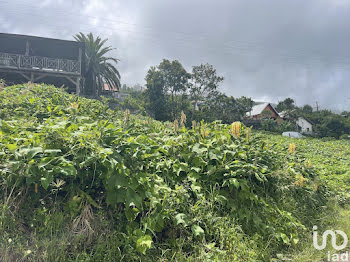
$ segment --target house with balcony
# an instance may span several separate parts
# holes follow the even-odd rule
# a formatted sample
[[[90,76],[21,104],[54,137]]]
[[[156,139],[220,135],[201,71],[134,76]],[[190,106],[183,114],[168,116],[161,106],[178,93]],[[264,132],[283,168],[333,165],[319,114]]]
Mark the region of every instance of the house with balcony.
[[[74,92],[78,94],[84,93],[83,87],[83,83],[85,64],[85,44],[80,42],[47,38],[32,36],[0,33],[0,79],[4,79],[9,84],[15,84],[27,82],[32,82],[52,84],[59,87],[64,85],[70,92]]]

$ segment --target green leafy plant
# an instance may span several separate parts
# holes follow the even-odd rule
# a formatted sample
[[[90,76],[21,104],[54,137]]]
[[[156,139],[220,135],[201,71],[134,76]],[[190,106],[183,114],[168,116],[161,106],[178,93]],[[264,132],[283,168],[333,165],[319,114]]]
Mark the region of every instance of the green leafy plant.
[[[111,110],[106,103],[70,95],[52,86],[38,85],[21,85],[4,88],[0,95],[0,122],[1,226],[2,234],[6,237],[14,234],[16,227],[24,227],[42,240],[55,233],[56,240],[63,242],[61,251],[72,259],[119,259],[151,261],[157,258],[185,260],[193,258],[234,261],[251,260],[269,260],[278,252],[287,248],[295,248],[308,233],[308,229],[324,212],[336,180],[309,164],[311,154],[306,151],[309,140],[298,141],[294,153],[287,152],[290,139],[253,133],[239,122],[229,126],[218,122],[197,124],[188,130],[184,124],[174,129],[174,124],[159,122],[147,117],[130,115],[116,110]],[[36,256],[48,259],[42,248],[30,247]],[[24,235],[20,235],[17,243],[33,243]],[[52,222],[57,220],[59,226],[55,228]],[[322,154],[327,154],[327,148],[322,148]],[[344,155],[344,169],[348,168]],[[20,244],[13,248],[20,252]],[[3,238],[1,242],[4,246],[7,240]],[[303,142],[303,150],[298,149]],[[108,241],[113,241],[113,248]]]

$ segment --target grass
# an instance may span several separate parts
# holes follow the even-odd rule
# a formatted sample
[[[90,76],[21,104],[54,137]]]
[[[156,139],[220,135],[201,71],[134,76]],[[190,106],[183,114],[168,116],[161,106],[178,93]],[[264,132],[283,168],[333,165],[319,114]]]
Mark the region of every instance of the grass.
[[[350,237],[350,223],[349,219],[350,213],[349,199],[350,195],[350,141],[346,140],[337,140],[325,141],[321,139],[314,138],[298,139],[283,137],[273,134],[259,133],[269,143],[275,143],[275,146],[281,150],[288,148],[288,145],[292,143],[296,145],[296,150],[301,158],[305,158],[316,169],[320,175],[320,180],[327,184],[333,194],[333,200],[328,202],[329,211],[325,215],[320,217],[316,225],[319,229],[319,236],[327,229],[334,230],[342,230]],[[298,261],[302,262],[307,261],[327,261],[328,257],[328,251],[332,254],[337,252],[333,249],[329,238],[326,248],[321,251],[314,249],[312,235],[312,228],[309,228],[309,237],[304,240],[301,248],[296,251],[291,252],[287,257],[292,259],[292,261]],[[337,253],[345,252],[344,250]]]

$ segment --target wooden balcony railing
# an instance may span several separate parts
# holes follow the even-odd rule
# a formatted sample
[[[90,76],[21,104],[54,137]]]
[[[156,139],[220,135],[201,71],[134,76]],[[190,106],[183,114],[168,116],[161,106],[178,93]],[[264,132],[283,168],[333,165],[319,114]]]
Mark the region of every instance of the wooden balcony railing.
[[[81,73],[81,62],[76,60],[72,60],[56,58],[51,58],[36,56],[30,56],[15,54],[4,53],[0,52],[0,68],[11,69],[28,70],[37,70],[45,72],[51,72],[56,73],[80,75]]]

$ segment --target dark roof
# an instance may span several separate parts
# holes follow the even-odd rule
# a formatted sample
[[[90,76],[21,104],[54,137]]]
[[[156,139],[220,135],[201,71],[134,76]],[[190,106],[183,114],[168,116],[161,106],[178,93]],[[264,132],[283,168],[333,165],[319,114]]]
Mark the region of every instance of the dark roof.
[[[83,47],[85,47],[84,43],[78,42],[74,40],[67,40],[51,38],[42,37],[29,35],[14,34],[4,33],[0,33],[0,38],[4,37],[8,37],[20,39],[31,40],[39,40],[44,41],[57,42],[66,43],[72,45]]]
[[[314,123],[309,119],[303,116],[301,116],[299,117],[304,119],[312,125],[314,125]]]
[[[30,56],[39,56],[53,58],[61,58],[65,59],[78,60],[79,48],[83,49],[82,50],[82,54],[86,53],[85,52],[85,43],[74,41],[55,39],[24,35],[0,33],[0,52],[6,53],[21,54],[25,54],[27,40],[30,44]]]

